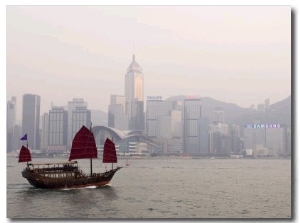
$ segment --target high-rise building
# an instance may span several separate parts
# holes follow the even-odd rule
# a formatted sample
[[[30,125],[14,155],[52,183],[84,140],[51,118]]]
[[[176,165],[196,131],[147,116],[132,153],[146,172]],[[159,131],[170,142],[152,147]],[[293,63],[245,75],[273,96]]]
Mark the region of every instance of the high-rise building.
[[[238,125],[232,125],[230,129],[231,146],[232,147],[231,150],[233,153],[234,154],[239,154],[239,153],[241,149],[241,145],[240,130],[240,126]]]
[[[73,139],[75,135],[79,130],[82,126],[83,125],[84,125],[88,128],[92,127],[91,126],[91,111],[86,108],[86,106],[82,106],[84,107],[76,107],[72,112],[72,121],[71,119],[72,130],[71,134],[72,138]]]
[[[24,94],[23,97],[22,121],[22,135],[23,135],[27,134],[28,142],[28,146],[32,149],[40,149],[40,136],[39,132],[40,118],[40,97],[39,95],[29,94]]]
[[[133,55],[133,60],[127,69],[127,72],[125,76],[125,88],[126,108],[126,112],[128,116],[129,124],[129,129],[132,130],[144,130],[144,78],[143,71],[139,64],[137,63],[135,59],[135,55]]]
[[[285,135],[286,129],[283,125],[275,125],[278,127],[274,128],[267,128],[266,131],[266,148],[268,148],[270,154],[278,155],[282,154],[286,152],[286,133]]]
[[[222,146],[222,139],[221,132],[215,131],[210,131],[209,134],[209,142],[210,154],[214,154],[215,155],[217,154],[221,154]]]
[[[126,113],[125,114],[126,102],[125,96],[117,95],[111,95],[110,104],[108,110],[108,126],[111,127],[121,130],[128,130],[128,117]]]
[[[68,112],[62,107],[57,106],[53,106],[51,110],[49,112],[49,131],[48,148],[47,146],[48,152],[62,152],[66,150],[67,148],[67,138],[68,118]]]
[[[73,109],[74,110],[78,107],[87,107],[87,102],[85,102],[83,98],[74,98],[73,100],[68,102],[68,133],[67,144],[70,149],[74,135],[72,134],[80,129],[74,130],[72,129],[73,124],[72,122],[73,116],[72,118],[73,113]],[[87,127],[91,124],[89,122],[89,125]]]
[[[42,116],[42,126],[41,143],[41,149],[43,150],[47,150],[48,146],[49,132],[49,115],[48,113],[44,113]]]
[[[214,120],[212,121],[219,123],[224,123],[224,111],[222,107],[215,107],[214,110]]]
[[[184,99],[183,112],[183,142],[184,152],[188,154],[195,155],[200,155],[200,136],[199,125],[199,121],[201,117],[201,99],[193,98],[189,98],[191,99]]]
[[[123,113],[127,112],[126,111],[126,99],[124,95],[111,95],[110,100],[110,105],[114,105],[118,104],[121,105],[122,110],[120,111]]]
[[[158,122],[160,118],[162,124],[162,117],[170,116],[170,112],[173,108],[173,102],[171,101],[163,101],[161,97],[159,96],[160,97],[148,96],[147,99],[146,120],[146,131],[149,137],[160,138]],[[167,133],[170,134],[170,133],[171,132]]]
[[[210,154],[209,143],[209,119],[204,117],[201,117],[199,120],[199,132],[200,148],[200,152],[199,150],[200,155],[206,155]]]
[[[14,147],[13,147],[14,149],[12,150],[20,150],[21,146],[23,142],[23,141],[20,140],[20,136],[22,135],[22,129],[21,125],[15,125],[14,130],[14,139],[13,143]]]
[[[246,125],[244,129],[244,148],[247,150],[252,150],[254,154],[255,152],[256,154],[256,148],[259,147],[264,148],[266,145],[266,131],[265,127],[261,128],[260,127],[261,125],[256,125],[252,124],[250,125]],[[256,126],[260,126],[258,127]]]
[[[244,129],[244,143],[245,149],[253,149],[254,156],[263,154],[264,155],[276,155],[286,154],[288,150],[287,147],[287,127],[283,124],[247,124]]]
[[[183,127],[182,126],[182,110],[177,110],[175,107],[175,110],[170,111],[171,121],[171,134],[172,138],[181,138],[181,140],[183,135],[182,131]]]
[[[229,126],[227,124],[214,122],[210,125],[209,130],[209,139],[210,153],[216,155],[227,156],[231,154],[231,142]]]
[[[175,101],[163,101],[161,96],[147,96],[146,123],[146,131],[147,135],[159,143],[163,147],[157,149],[159,150],[154,152],[158,153],[162,152],[165,154],[182,154],[182,111],[178,109],[177,102]]]
[[[12,97],[10,101],[7,102],[7,132],[7,152],[10,152],[16,149],[17,149],[15,143],[14,144],[15,140],[14,130],[16,123],[16,97]]]

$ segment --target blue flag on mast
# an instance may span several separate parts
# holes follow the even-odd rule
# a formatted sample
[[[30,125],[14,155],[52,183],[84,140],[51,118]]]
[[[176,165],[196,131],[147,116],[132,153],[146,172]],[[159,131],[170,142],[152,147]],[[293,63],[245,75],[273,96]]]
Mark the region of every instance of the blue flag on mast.
[[[19,140],[27,140],[27,134],[26,134]]]

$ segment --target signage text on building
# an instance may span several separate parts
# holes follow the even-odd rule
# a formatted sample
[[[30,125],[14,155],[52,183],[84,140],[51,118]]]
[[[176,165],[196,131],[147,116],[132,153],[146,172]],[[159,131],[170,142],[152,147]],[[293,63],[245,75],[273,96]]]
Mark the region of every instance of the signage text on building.
[[[248,124],[244,126],[246,127],[244,128],[252,128],[256,129],[257,127],[257,129],[264,128],[280,128],[284,127],[279,124]]]
[[[147,100],[162,100],[162,96],[147,96]]]

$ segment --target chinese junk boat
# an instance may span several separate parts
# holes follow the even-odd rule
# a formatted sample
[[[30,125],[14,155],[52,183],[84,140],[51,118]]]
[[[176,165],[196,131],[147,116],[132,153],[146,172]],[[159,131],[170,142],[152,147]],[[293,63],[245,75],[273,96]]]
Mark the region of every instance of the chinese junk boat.
[[[53,189],[76,188],[80,188],[90,186],[95,186],[97,187],[109,184],[115,173],[123,167],[119,167],[113,168],[113,163],[117,163],[117,157],[114,143],[109,139],[107,138],[104,145],[103,154],[103,163],[112,163],[112,169],[101,173],[93,173],[92,168],[92,159],[97,158],[97,149],[94,136],[91,130],[84,126],[76,133],[76,134],[73,140],[69,160],[64,162],[46,163],[28,163],[31,159],[30,151],[23,145],[20,151],[19,162],[27,162],[27,167],[22,172],[22,176],[27,179],[30,184],[38,188]],[[76,159],[90,159],[90,174],[85,174],[78,166]]]

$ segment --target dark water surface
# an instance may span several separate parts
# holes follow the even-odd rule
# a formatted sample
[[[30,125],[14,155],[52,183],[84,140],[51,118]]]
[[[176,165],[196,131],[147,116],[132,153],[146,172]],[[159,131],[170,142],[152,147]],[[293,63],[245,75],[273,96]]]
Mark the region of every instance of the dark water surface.
[[[116,173],[109,186],[98,188],[89,188],[62,190],[34,189],[20,173],[25,166],[25,163],[17,163],[18,159],[8,157],[7,162],[7,218],[17,219],[22,218],[60,218],[92,219],[157,218],[180,219],[195,218],[199,219],[240,218],[291,218],[291,160],[287,159],[214,159],[162,158],[132,159],[130,167],[125,167]],[[89,160],[79,160],[79,165],[89,173]],[[94,170],[104,170],[104,164],[99,160],[94,160]],[[60,161],[64,159],[35,159],[35,162],[52,161]],[[119,160],[118,166],[125,166],[125,160]],[[111,164],[106,166],[110,168]]]

